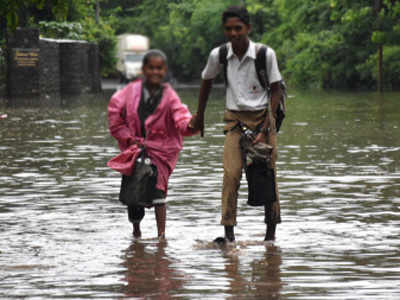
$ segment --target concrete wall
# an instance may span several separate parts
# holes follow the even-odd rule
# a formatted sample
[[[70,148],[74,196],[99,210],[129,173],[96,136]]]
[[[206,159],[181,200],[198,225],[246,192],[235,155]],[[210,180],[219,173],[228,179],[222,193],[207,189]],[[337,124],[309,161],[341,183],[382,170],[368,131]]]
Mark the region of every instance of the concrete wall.
[[[39,31],[35,29],[21,29],[16,31],[14,36],[10,37],[9,41],[8,64],[9,72],[8,83],[8,89],[11,97],[19,98],[36,97],[40,95],[39,80],[39,61],[40,57],[39,40]]]
[[[39,41],[40,49],[39,74],[39,80],[40,94],[45,96],[45,97],[50,95],[60,97],[60,57],[59,44],[51,40],[42,39]]]
[[[96,44],[83,41],[67,40],[39,39],[39,31],[35,29],[18,29],[13,37],[10,38],[8,63],[9,67],[9,78],[8,82],[10,98],[12,104],[23,103],[34,103],[38,101],[42,102],[47,99],[55,99],[56,102],[60,97],[77,95],[84,93],[92,92],[96,93],[101,91],[101,82],[99,66],[99,50]]]

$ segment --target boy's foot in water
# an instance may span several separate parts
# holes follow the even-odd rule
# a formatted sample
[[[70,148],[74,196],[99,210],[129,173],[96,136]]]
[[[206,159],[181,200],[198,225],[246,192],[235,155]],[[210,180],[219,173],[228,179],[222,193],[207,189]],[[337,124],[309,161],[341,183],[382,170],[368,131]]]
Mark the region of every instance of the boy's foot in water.
[[[225,226],[225,237],[217,237],[213,242],[219,245],[223,245],[227,243],[231,243],[235,242],[235,239],[233,226]]]
[[[163,233],[159,235],[158,238],[160,242],[165,242],[166,240],[165,233]]]
[[[235,240],[234,230],[234,226],[224,226],[225,232],[225,239],[229,242],[234,242]]]

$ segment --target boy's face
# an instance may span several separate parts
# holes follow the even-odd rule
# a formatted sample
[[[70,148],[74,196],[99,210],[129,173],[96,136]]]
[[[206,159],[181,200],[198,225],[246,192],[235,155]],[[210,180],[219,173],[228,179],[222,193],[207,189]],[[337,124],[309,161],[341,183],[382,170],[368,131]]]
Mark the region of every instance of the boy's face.
[[[239,46],[243,46],[247,45],[248,38],[248,34],[249,34],[251,30],[251,26],[244,23],[237,17],[232,17],[227,19],[225,23],[223,25],[224,29],[224,33],[227,39],[231,42],[233,47]]]

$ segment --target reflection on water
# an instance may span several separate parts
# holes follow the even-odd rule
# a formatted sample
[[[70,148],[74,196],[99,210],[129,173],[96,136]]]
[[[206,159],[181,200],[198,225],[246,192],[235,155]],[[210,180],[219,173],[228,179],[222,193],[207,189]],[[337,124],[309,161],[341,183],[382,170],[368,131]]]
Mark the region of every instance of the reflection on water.
[[[267,245],[265,253],[264,258],[259,260],[254,260],[252,263],[252,282],[255,288],[255,296],[262,298],[266,296],[269,299],[280,299],[280,291],[282,287],[281,276],[280,271],[280,267],[282,260],[279,247],[272,245]]]
[[[293,93],[288,102],[288,114],[279,137],[279,176],[283,222],[277,228],[277,242],[264,245],[263,209],[246,206],[246,183],[242,181],[238,209],[237,244],[223,248],[216,247],[211,241],[223,232],[220,224],[220,190],[222,182],[223,108],[222,94],[217,91],[210,100],[206,118],[207,128],[203,139],[196,137],[186,139],[177,167],[170,179],[167,218],[167,244],[159,244],[156,239],[154,213],[151,209],[142,223],[143,240],[133,240],[125,209],[118,201],[120,175],[106,167],[105,163],[119,152],[108,132],[106,116],[107,100],[101,98],[59,108],[0,108],[0,115],[8,115],[0,121],[0,299],[30,298],[35,299],[53,299],[57,298],[92,299],[176,298],[191,299],[339,299],[394,300],[400,298],[400,288],[395,284],[400,278],[400,175],[399,94],[341,93]],[[196,90],[179,91],[193,112],[197,105]]]
[[[229,294],[245,299],[245,298],[268,299],[281,299],[280,291],[282,286],[280,270],[281,261],[280,248],[272,244],[261,245],[263,243],[257,242],[259,248],[265,247],[265,252],[261,257],[255,258],[250,262],[249,266],[241,265],[241,257],[245,253],[237,253],[230,251],[226,252],[227,260],[225,264],[226,275],[230,283],[230,289]],[[249,268],[250,274],[247,275],[243,270],[245,268]],[[239,247],[247,247],[246,243],[239,243]]]
[[[134,241],[127,250],[124,256],[124,261],[122,265],[126,268],[126,274],[124,280],[126,280],[127,284],[124,290],[125,295],[129,297],[153,297],[159,299],[169,299],[171,295],[177,294],[178,289],[183,285],[184,279],[184,275],[174,268],[171,261],[165,252],[166,242],[157,242],[150,243],[146,243],[142,241]]]

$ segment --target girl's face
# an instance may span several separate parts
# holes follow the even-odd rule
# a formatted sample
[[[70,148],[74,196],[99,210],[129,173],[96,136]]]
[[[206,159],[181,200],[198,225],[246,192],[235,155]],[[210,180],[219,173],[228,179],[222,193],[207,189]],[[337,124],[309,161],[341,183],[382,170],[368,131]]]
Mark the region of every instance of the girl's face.
[[[158,56],[154,56],[149,58],[147,63],[143,66],[143,73],[146,79],[146,82],[151,85],[156,86],[161,85],[162,82],[166,74],[167,70],[166,64],[165,63],[162,57]]]

